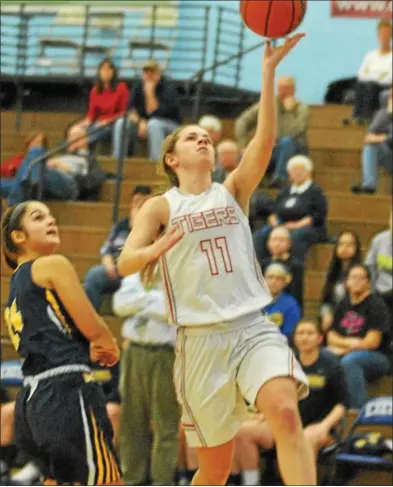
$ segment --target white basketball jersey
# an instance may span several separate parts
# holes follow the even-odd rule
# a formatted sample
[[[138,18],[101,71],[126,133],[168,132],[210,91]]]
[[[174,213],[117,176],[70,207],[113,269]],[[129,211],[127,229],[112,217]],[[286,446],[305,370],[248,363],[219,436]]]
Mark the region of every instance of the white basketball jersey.
[[[252,237],[248,220],[234,198],[222,184],[213,183],[211,187],[200,195],[183,194],[175,187],[164,194],[169,204],[170,214],[168,229],[178,224],[184,232],[184,238],[161,258],[161,265],[167,299],[168,313],[171,323],[184,326],[211,324],[232,320],[262,308],[268,304],[272,298],[263,277],[255,255]]]

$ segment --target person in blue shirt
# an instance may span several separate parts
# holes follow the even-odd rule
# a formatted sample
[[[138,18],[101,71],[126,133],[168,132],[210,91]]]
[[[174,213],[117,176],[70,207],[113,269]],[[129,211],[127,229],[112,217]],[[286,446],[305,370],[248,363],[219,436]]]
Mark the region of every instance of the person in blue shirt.
[[[273,297],[273,301],[264,308],[270,320],[280,327],[280,331],[289,339],[297,323],[301,317],[301,310],[299,305],[295,298],[283,290],[288,286],[292,278],[290,272],[286,266],[280,263],[272,263],[266,268],[264,276],[270,291]]]

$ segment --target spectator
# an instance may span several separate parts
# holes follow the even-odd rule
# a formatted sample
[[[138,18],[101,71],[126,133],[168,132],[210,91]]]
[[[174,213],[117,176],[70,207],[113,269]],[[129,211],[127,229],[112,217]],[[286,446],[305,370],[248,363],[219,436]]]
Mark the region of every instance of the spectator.
[[[235,141],[230,139],[226,139],[219,143],[216,150],[217,154],[217,169],[213,172],[212,176],[213,182],[223,183],[227,177],[237,166],[241,157],[240,151]],[[250,227],[254,228],[256,219],[267,218],[273,209],[274,205],[274,202],[270,196],[255,191],[250,199],[249,214]]]
[[[223,183],[229,174],[237,167],[241,157],[239,149],[235,141],[230,139],[227,139],[222,141],[218,144],[216,149],[217,159],[217,169],[213,173],[212,178],[214,182]]]
[[[389,221],[389,229],[376,235],[373,240],[365,260],[365,263],[369,268],[371,272],[372,284],[372,292],[377,294],[383,298],[390,312],[392,312],[393,302],[392,296],[393,280],[392,271],[393,271],[392,248],[392,213],[391,211]]]
[[[345,283],[348,270],[355,264],[362,263],[361,243],[359,237],[356,233],[345,230],[339,234],[330,263],[323,290],[322,297],[322,304],[320,314],[322,329],[326,335],[333,323],[334,314],[337,304],[345,298],[346,294],[346,290]]]
[[[178,432],[180,413],[173,384],[174,348],[176,340],[176,328],[168,325],[162,281],[157,267],[155,263],[148,265],[142,272],[125,277],[120,288],[115,294],[113,300],[113,309],[116,314],[127,318],[123,326],[122,334],[128,343],[125,347],[121,363],[121,394],[122,398],[120,451],[124,480],[127,485],[173,485],[177,461]]]
[[[392,175],[393,164],[392,162],[393,152],[393,120],[392,115],[393,103],[392,94],[393,90],[391,88],[389,91],[387,107],[380,109],[375,115],[365,138],[362,155],[362,162],[363,180],[361,184],[357,184],[352,187],[352,192],[357,193],[365,193],[374,194],[376,190],[378,181],[378,166],[381,166]]]
[[[11,190],[13,185],[14,179],[19,168],[23,162],[26,157],[32,142],[37,136],[41,135],[41,131],[32,131],[25,139],[23,143],[23,150],[19,153],[6,160],[1,161],[0,171],[1,181],[0,185],[1,193],[1,198],[7,198]]]
[[[292,256],[291,249],[292,242],[289,230],[283,226],[277,226],[271,231],[267,241],[267,246],[270,256],[257,256],[263,273],[264,273],[269,265],[273,263],[280,263],[286,266],[292,277],[290,281],[284,289],[284,291],[294,297],[302,309],[303,305],[304,283],[303,281],[304,273],[304,267],[302,263]]]
[[[89,165],[89,155],[87,145],[87,139],[85,138],[68,146],[67,151],[64,155],[58,155],[46,161],[46,165],[44,173],[44,196],[47,199],[62,200],[76,200],[80,192],[79,183],[79,177],[88,175]],[[38,132],[31,140],[27,149],[26,155],[14,178],[7,182],[9,191],[8,204],[13,205],[24,201],[25,197],[25,193],[24,189],[27,182],[27,174],[33,160],[47,152],[47,136],[42,132]],[[33,185],[37,183],[40,173],[40,169],[37,164],[32,170],[31,175]]]
[[[119,82],[117,69],[113,62],[109,59],[104,59],[97,68],[97,80],[90,92],[89,105],[88,111],[86,117],[69,128],[70,136],[74,136],[82,131],[88,133],[100,127],[102,129],[89,136],[89,143],[95,142],[101,138],[112,134],[112,138],[113,152],[116,153],[116,149],[113,129],[113,125],[108,125],[111,121],[122,114],[126,111],[129,99],[129,90],[127,86],[124,82]]]
[[[341,364],[344,370],[348,389],[350,407],[360,409],[367,400],[366,381],[373,381],[387,374],[390,368],[390,362],[383,352],[384,346],[384,338],[389,335],[389,313],[383,300],[377,295],[371,293],[371,273],[367,266],[360,264],[355,264],[349,271],[346,283],[348,294],[339,304],[334,315],[334,321],[327,337],[329,349],[341,358]]]
[[[298,323],[294,336],[295,343],[302,367],[309,380],[309,396],[298,404],[305,435],[317,456],[320,449],[326,446],[332,441],[335,429],[344,417],[347,405],[347,392],[343,372],[336,358],[327,353],[322,353],[320,346],[322,339],[322,332],[318,327],[317,323],[305,320]],[[274,447],[274,440],[266,422],[261,414],[253,414],[240,428],[236,438],[235,459],[243,474],[243,481],[241,485],[262,485],[259,470],[260,449],[269,450]]]
[[[379,106],[379,96],[382,91],[392,85],[392,49],[391,45],[392,37],[392,25],[390,21],[386,20],[381,20],[378,25],[378,34],[379,48],[368,52],[365,56],[359,71],[356,85],[355,102],[353,116],[358,122],[370,121]]]
[[[128,218],[124,218],[113,226],[109,235],[100,250],[101,258],[101,265],[94,266],[86,273],[84,286],[85,291],[94,307],[98,311],[101,306],[104,294],[115,292],[119,287],[121,282],[121,278],[117,272],[116,263],[126,239],[131,230],[132,223],[137,213],[143,204],[152,192],[151,188],[147,186],[137,186],[131,195],[130,208],[130,214]]]
[[[182,121],[180,110],[179,96],[173,82],[162,74],[161,69],[156,61],[150,60],[143,65],[142,72],[142,79],[135,87],[132,92],[129,109],[130,113],[127,120],[127,132],[124,142],[126,148],[131,140],[132,154],[134,154],[134,147],[137,140],[148,140],[148,156],[151,161],[158,161],[160,157],[162,144],[166,136],[176,129]],[[122,117],[115,124],[114,157],[118,157],[120,153],[124,120]]]
[[[222,123],[220,119],[213,115],[205,115],[199,119],[198,125],[202,128],[207,131],[212,141],[214,147],[216,147],[220,142],[222,138],[222,131],[223,133]]]
[[[266,269],[264,275],[270,292],[273,298],[272,302],[264,308],[269,317],[272,322],[279,326],[281,333],[290,339],[293,331],[297,323],[301,317],[301,310],[295,298],[284,291],[293,277],[283,263],[271,263]]]
[[[312,181],[311,173],[313,168],[312,161],[306,156],[298,155],[290,159],[288,163],[288,171],[292,185],[281,191],[276,200],[274,212],[268,218],[268,225],[257,231],[254,235],[254,242],[257,255],[268,255],[266,247],[266,241],[272,228],[283,224],[291,233],[293,256],[303,263],[309,247],[314,243],[325,240],[327,236],[326,226],[327,208],[327,200],[321,188]]]
[[[308,108],[307,106],[295,98],[295,81],[291,76],[281,77],[278,81],[277,110],[277,138],[275,147],[272,156],[272,161],[275,168],[270,187],[275,188],[281,187],[288,177],[286,171],[288,162],[295,154],[307,154]],[[236,121],[235,126],[235,134],[241,148],[245,147],[256,127],[259,101],[241,114]]]

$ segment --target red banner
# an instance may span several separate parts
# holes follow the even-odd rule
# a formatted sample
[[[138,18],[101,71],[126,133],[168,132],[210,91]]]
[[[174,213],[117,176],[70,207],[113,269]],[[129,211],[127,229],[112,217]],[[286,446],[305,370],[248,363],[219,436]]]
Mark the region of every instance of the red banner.
[[[331,0],[331,15],[337,17],[367,18],[374,19],[392,19],[392,0]]]

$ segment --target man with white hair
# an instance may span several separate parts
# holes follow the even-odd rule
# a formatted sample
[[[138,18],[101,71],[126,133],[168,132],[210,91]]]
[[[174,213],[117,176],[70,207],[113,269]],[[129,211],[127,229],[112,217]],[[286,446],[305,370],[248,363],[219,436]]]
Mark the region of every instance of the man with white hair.
[[[295,98],[296,84],[294,78],[287,76],[283,76],[278,79],[277,86],[277,138],[276,143],[271,160],[274,165],[274,172],[270,187],[275,188],[281,187],[287,178],[286,168],[288,160],[296,154],[307,154],[308,106],[304,104]],[[257,123],[258,102],[250,107],[239,116],[235,123],[235,136],[241,148],[245,147],[254,131]]]
[[[223,183],[230,173],[237,167],[241,157],[240,150],[236,142],[231,139],[225,139],[219,143],[216,149],[216,155],[217,169],[213,172],[212,176],[213,182]],[[254,191],[250,201],[249,220],[252,229],[256,219],[266,219],[273,209],[274,201],[270,196]]]
[[[222,124],[221,120],[217,117],[213,115],[205,115],[199,119],[198,125],[202,128],[207,131],[213,143],[213,145],[215,148],[220,141],[222,137]]]
[[[328,205],[327,200],[321,188],[312,181],[312,172],[313,166],[312,162],[308,157],[301,155],[296,155],[288,161],[288,173],[292,184],[281,191],[276,200],[274,212],[268,218],[268,225],[257,231],[254,235],[254,244],[258,255],[269,255],[266,246],[266,240],[272,228],[279,225],[283,225],[291,232],[293,255],[303,263],[310,246],[317,242],[327,240],[326,220]]]

